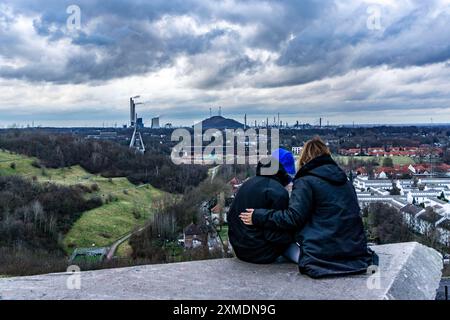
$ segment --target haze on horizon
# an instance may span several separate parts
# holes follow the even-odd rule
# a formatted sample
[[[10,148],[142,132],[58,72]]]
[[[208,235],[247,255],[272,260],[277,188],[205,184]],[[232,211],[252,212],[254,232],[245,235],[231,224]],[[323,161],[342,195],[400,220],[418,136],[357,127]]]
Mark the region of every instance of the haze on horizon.
[[[249,121],[262,120],[279,112],[283,120],[293,124],[297,121],[315,124],[320,116],[333,124],[359,124],[442,123],[450,123],[450,0],[349,1],[341,0],[282,0],[278,1],[234,0],[159,0],[145,1],[49,0],[45,1],[5,0],[0,3],[0,128],[16,123],[49,126],[98,126],[128,123],[128,98],[139,94],[144,105],[138,108],[147,125],[151,116],[163,115],[162,122],[171,122],[176,125],[190,125],[208,116],[210,107],[222,106],[224,115],[242,121],[244,112],[248,114]],[[80,7],[80,27],[73,29],[66,23],[72,15],[66,11],[71,4]]]

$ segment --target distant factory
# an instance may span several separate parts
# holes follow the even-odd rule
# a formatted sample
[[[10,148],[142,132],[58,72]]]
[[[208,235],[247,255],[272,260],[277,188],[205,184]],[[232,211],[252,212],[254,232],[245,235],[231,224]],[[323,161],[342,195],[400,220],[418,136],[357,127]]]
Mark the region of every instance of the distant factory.
[[[261,121],[255,120],[249,120],[247,112],[243,116],[243,123],[223,116],[223,108],[219,106],[215,108],[209,108],[209,117],[199,123],[201,123],[204,129],[212,128],[219,129],[224,129],[228,128],[233,129],[241,128],[245,130],[252,128],[259,129],[292,129],[296,130],[315,129],[334,129],[338,127],[330,124],[330,121],[326,121],[324,126],[324,118],[321,117],[316,119],[313,124],[303,123],[297,120],[290,124],[286,121],[282,121],[280,113],[277,113]],[[144,104],[136,101],[141,96],[138,96],[130,98],[130,128],[142,129],[145,127],[144,118],[138,116],[136,105]],[[171,123],[161,123],[161,116],[155,116],[148,119],[147,126],[154,130],[163,129],[172,129],[173,127]],[[214,116],[213,109],[218,110]]]
[[[281,129],[279,130],[288,129],[294,130],[317,129],[334,129],[338,127],[330,124],[330,120],[326,122],[326,126],[323,124],[325,120],[321,117],[316,120],[314,124],[305,123],[301,123],[298,120],[291,124],[281,119],[280,113],[273,115],[273,121],[272,117],[268,117],[264,120],[260,121],[256,120],[249,120],[247,112],[243,116],[243,123],[238,122],[237,120],[225,118],[223,115],[223,107],[218,107],[216,108],[209,108],[209,118],[205,119],[197,124],[202,124],[203,129],[215,128],[220,130],[225,129],[234,129],[241,128],[245,130],[253,128],[254,129]],[[218,111],[215,116],[213,113],[213,109],[219,110]]]

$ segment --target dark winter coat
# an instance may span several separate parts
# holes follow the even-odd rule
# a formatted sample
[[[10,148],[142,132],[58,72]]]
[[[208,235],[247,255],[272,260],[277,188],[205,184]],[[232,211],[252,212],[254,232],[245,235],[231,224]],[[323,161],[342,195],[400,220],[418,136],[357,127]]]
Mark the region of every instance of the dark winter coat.
[[[255,210],[252,218],[254,225],[261,228],[277,230],[292,230],[296,232],[295,238],[301,249],[299,264],[300,272],[315,278],[321,277],[364,273],[370,265],[378,265],[378,258],[374,252],[368,248],[357,198],[354,188],[344,172],[337,165],[330,156],[321,156],[304,165],[296,175],[288,210]]]
[[[244,183],[240,188],[232,204],[228,213],[227,218],[229,229],[229,239],[235,253],[238,258],[247,262],[263,264],[274,262],[286,249],[290,244],[294,243],[293,232],[281,230],[263,229],[245,225],[238,216],[248,208],[271,208],[279,210],[287,209],[289,202],[289,195],[284,186],[289,183],[289,178],[281,166],[277,174],[273,176],[261,176],[260,171],[261,165],[258,165],[257,175]]]

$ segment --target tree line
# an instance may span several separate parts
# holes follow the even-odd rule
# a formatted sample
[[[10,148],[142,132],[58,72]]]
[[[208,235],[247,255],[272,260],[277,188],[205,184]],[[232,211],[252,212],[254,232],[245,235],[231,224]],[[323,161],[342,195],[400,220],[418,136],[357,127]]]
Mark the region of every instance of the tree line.
[[[70,229],[75,221],[80,217],[83,212],[99,207],[103,204],[100,197],[90,194],[94,192],[85,186],[62,186],[50,183],[41,184],[18,176],[0,176],[0,274],[16,274],[17,272],[54,271],[54,267],[58,266],[57,270],[61,272],[61,266],[65,265],[64,253],[61,243],[62,238]]]
[[[139,154],[128,148],[117,143],[106,141],[89,140],[83,137],[70,134],[58,134],[35,130],[7,130],[0,133],[0,148],[29,156],[38,158],[43,166],[50,168],[60,168],[79,165],[92,174],[100,174],[105,177],[127,177],[129,181],[135,184],[149,183],[155,187],[171,193],[182,193],[190,186],[196,186],[207,177],[207,167],[196,165],[174,165],[168,154],[157,154],[153,153]]]
[[[434,248],[443,253],[449,253],[450,248],[439,243],[438,239],[439,235],[434,225],[426,230],[425,234],[419,234],[413,231],[404,219],[401,212],[388,204],[376,202],[365,207],[362,211],[363,217],[368,235],[369,242],[374,242],[378,244],[386,244],[416,241],[430,247]],[[426,211],[435,214],[432,208],[427,208]]]
[[[142,231],[137,233],[132,236],[129,242],[133,250],[132,255],[132,259],[145,259],[154,263],[165,263],[177,261],[192,260],[198,260],[216,257],[209,250],[207,245],[195,250],[184,251],[178,246],[177,241],[183,233],[185,227],[192,223],[197,224],[206,234],[213,225],[207,224],[201,207],[202,203],[209,203],[208,207],[212,207],[219,194],[225,197],[229,196],[231,188],[222,178],[217,178],[212,181],[208,179],[199,184],[199,186],[191,188],[185,192],[183,196],[178,198],[170,197],[162,198],[154,209],[154,214],[147,223],[147,227]]]

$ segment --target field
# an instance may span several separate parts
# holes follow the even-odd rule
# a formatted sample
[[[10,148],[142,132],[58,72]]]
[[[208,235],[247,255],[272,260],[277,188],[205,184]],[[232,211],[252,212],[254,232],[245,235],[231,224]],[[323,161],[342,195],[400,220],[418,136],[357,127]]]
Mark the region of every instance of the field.
[[[102,207],[83,213],[82,217],[77,221],[63,240],[63,246],[69,255],[76,247],[100,247],[109,245],[123,235],[130,232],[138,226],[143,224],[150,217],[152,210],[152,205],[157,198],[162,196],[163,192],[149,185],[137,186],[133,185],[125,178],[114,178],[110,179],[88,173],[81,166],[59,169],[36,168],[32,164],[36,159],[0,151],[0,175],[18,175],[33,178],[40,182],[50,182],[65,185],[83,184],[88,186],[97,185],[99,189],[92,194],[101,196],[105,203]],[[127,242],[118,249],[119,255],[129,253],[129,248]]]
[[[364,156],[352,156],[354,157],[346,156],[334,155],[333,158],[337,161],[341,162],[345,164],[348,164],[349,159],[352,158],[355,160],[358,160],[366,162],[373,160],[377,161],[382,166],[384,157]],[[392,158],[394,165],[406,165],[413,164],[415,163],[413,159],[409,157],[405,156],[393,156]]]

